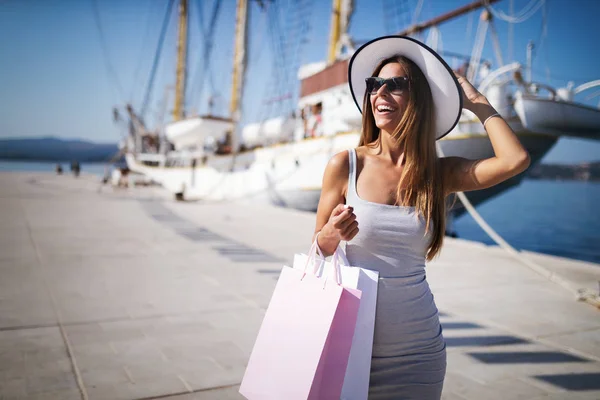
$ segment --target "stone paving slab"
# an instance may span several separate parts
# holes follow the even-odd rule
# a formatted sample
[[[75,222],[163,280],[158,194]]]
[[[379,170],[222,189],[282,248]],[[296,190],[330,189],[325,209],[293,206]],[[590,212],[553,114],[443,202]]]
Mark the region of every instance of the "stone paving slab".
[[[0,398],[76,399],[84,395],[90,399],[240,399],[237,389],[282,264],[290,264],[294,253],[307,251],[314,226],[314,214],[249,203],[174,203],[152,187],[127,191],[99,190],[98,182],[89,176],[76,179],[45,174],[2,174],[0,184],[7,189],[0,194]],[[598,309],[575,301],[571,294],[554,285],[494,247],[448,238],[441,257],[428,265],[427,273],[440,313],[448,350],[448,370],[443,399],[600,399],[600,322]],[[600,277],[600,266],[528,252],[524,254],[580,286],[593,288]]]
[[[59,329],[54,327],[32,329],[17,329],[0,331],[0,392],[3,398],[40,398],[50,393],[54,396],[65,396],[65,398],[80,398],[79,390],[72,371],[72,367]]]

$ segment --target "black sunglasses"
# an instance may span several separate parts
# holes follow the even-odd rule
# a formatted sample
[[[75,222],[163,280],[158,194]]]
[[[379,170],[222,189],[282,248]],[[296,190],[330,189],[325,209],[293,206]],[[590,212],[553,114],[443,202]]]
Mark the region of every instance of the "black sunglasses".
[[[392,94],[398,95],[409,89],[409,77],[394,77],[386,79],[378,77],[369,77],[365,79],[368,94],[375,95],[382,86],[386,85],[386,89]]]

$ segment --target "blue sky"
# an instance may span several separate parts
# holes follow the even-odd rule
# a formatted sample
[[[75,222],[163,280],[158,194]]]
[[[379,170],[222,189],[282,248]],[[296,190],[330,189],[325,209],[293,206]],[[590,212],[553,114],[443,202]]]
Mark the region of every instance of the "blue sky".
[[[100,142],[118,141],[124,129],[112,122],[111,107],[129,102],[139,109],[151,66],[167,0],[96,0],[110,64],[116,72],[118,83],[107,74],[107,61],[102,50],[99,32],[95,23],[92,0],[4,0],[0,5],[0,137],[24,137],[55,136],[66,138],[82,138]],[[571,80],[578,84],[600,77],[600,54],[596,51],[600,28],[596,18],[600,13],[600,2],[593,0],[547,0],[547,32],[542,36],[542,11],[538,12],[526,22],[514,25],[512,59],[525,63],[526,43],[533,39],[537,47],[533,64],[533,80],[560,86]],[[209,91],[215,96],[215,113],[226,115],[230,92],[235,0],[223,0],[217,22],[209,73],[202,87],[198,74],[204,43],[200,34],[199,9],[201,3],[205,30],[214,1],[191,0],[188,109],[206,111]],[[272,65],[273,55],[271,38],[274,33],[267,22],[273,16],[261,13],[253,0],[250,7],[249,67],[243,105],[245,122],[252,122],[278,110],[272,99],[290,92],[289,88],[278,89],[275,81],[294,82],[295,72],[289,68],[284,79]],[[292,24],[291,4],[300,1],[307,6],[301,16],[309,21],[310,29],[297,31],[283,48],[290,65],[319,61],[326,56],[331,0],[275,0],[279,8],[282,33]],[[355,0],[355,10],[349,31],[355,40],[364,40],[402,29],[410,19],[418,0],[401,2],[389,0]],[[172,92],[166,108],[162,106],[168,86],[174,85],[175,41],[175,11],[171,18],[155,83],[148,119],[151,126],[163,110],[171,110]],[[478,11],[440,26],[443,50],[470,54],[479,16]],[[600,159],[600,141],[562,139],[546,157],[545,162],[574,162]],[[470,0],[425,1],[419,20],[423,21],[468,3]],[[495,20],[505,61],[509,59],[508,23]],[[489,33],[483,57],[495,62]],[[509,13],[509,0],[502,0],[493,7]],[[530,0],[514,0],[515,12],[524,7]],[[296,40],[301,36],[306,40],[301,47]],[[596,98],[587,104],[598,104],[600,97]]]

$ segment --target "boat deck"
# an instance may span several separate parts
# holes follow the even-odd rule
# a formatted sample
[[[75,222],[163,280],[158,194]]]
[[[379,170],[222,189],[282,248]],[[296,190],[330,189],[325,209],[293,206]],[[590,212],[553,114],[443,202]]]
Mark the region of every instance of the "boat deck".
[[[114,189],[100,186],[99,178],[85,174],[78,178],[39,173],[0,173],[0,227],[0,398],[57,399],[240,399],[237,391],[258,329],[282,264],[290,264],[294,253],[307,251],[314,226],[314,214],[249,203],[176,203],[157,188]],[[575,301],[572,294],[516,261],[497,248],[458,239],[448,239],[440,258],[428,265],[427,274],[440,312],[448,349],[448,369],[443,399],[600,399],[600,311],[589,304]],[[598,290],[600,265],[529,253],[523,253],[578,287]]]

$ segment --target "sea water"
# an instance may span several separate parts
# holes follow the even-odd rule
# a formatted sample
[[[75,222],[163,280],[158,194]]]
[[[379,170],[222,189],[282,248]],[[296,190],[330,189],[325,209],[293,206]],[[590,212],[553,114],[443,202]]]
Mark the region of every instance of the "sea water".
[[[43,172],[55,172],[56,165],[61,165],[63,170],[63,174],[67,174],[70,173],[70,162],[48,162],[26,161],[0,161],[0,171],[20,171]],[[80,173],[88,173],[100,176],[103,176],[105,171],[106,163],[80,163]]]
[[[590,182],[529,180],[525,179],[518,187],[513,188],[477,207],[477,210],[491,227],[515,248],[600,263],[600,210],[600,183]],[[455,220],[454,228],[460,238],[479,241],[489,244],[495,244],[468,214],[464,214]]]

